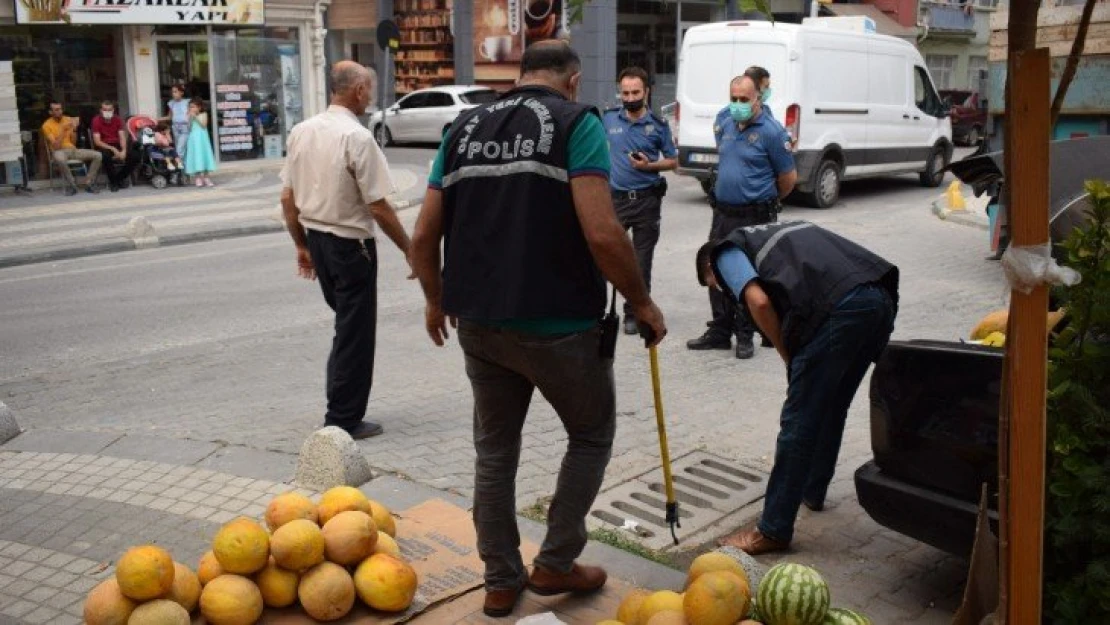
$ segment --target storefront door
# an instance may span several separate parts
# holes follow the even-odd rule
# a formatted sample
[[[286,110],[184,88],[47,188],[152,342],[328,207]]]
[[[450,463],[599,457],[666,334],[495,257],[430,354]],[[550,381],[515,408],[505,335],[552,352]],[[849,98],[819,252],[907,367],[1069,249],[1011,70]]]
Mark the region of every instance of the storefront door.
[[[206,36],[198,38],[163,40],[157,41],[158,77],[159,102],[163,108],[155,113],[159,116],[166,116],[165,103],[171,99],[171,87],[175,85],[184,85],[186,90],[186,98],[200,97],[209,105],[211,101],[211,86],[209,44]]]

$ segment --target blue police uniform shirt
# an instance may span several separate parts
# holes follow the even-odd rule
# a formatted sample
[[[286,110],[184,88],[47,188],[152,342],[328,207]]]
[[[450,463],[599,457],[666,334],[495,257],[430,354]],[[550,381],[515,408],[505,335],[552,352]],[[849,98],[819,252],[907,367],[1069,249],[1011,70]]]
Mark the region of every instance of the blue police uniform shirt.
[[[758,274],[748,257],[736,246],[728,246],[716,256],[716,266],[731,295],[738,301],[742,300],[744,288],[753,280],[758,279]]]
[[[747,205],[770,201],[778,198],[777,177],[795,170],[794,160],[790,148],[791,141],[788,133],[775,119],[763,112],[742,129],[731,117],[727,106],[717,116],[714,129],[719,155],[718,174],[715,190],[716,199],[724,204]]]
[[[659,183],[660,177],[659,172],[648,172],[635,169],[631,164],[630,153],[640,151],[653,161],[663,158],[674,158],[677,154],[669,124],[649,110],[637,120],[631,120],[622,107],[607,109],[601,117],[608,137],[610,150],[610,185],[613,190],[628,191],[647,189]]]

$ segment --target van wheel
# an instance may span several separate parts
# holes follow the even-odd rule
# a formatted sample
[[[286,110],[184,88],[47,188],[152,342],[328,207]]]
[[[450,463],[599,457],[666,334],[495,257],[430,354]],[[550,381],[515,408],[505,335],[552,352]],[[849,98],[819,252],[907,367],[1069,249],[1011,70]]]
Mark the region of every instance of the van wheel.
[[[380,147],[386,147],[392,144],[392,138],[390,130],[383,124],[378,124],[375,128],[374,135]]]
[[[947,165],[946,150],[941,146],[937,146],[932,151],[926,162],[926,167],[924,171],[919,174],[921,186],[933,188],[940,186],[944,178],[944,169]]]
[[[824,209],[831,207],[838,201],[841,184],[841,169],[839,163],[831,159],[826,159],[821,161],[814,174],[812,187],[813,191],[806,196],[807,201],[812,207]]]

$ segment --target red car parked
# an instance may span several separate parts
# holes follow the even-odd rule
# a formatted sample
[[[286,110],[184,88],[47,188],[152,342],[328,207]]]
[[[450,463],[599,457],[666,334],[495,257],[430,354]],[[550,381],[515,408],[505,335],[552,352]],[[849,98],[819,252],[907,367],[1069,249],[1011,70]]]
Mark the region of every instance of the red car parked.
[[[980,103],[979,93],[973,91],[961,90],[939,90],[940,96],[951,103],[950,116],[954,141],[963,145],[974,146],[978,145],[983,136],[983,132],[987,122],[987,111]]]

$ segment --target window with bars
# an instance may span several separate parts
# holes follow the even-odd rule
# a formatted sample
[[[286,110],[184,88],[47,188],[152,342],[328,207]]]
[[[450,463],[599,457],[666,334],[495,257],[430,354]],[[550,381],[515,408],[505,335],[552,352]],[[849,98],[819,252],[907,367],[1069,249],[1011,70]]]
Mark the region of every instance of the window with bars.
[[[968,66],[968,88],[972,90],[977,90],[984,75],[988,70],[988,61],[986,56],[970,56]]]
[[[957,59],[957,55],[948,55],[930,54],[926,56],[926,64],[931,75],[938,89],[950,89],[954,87],[953,82]]]

